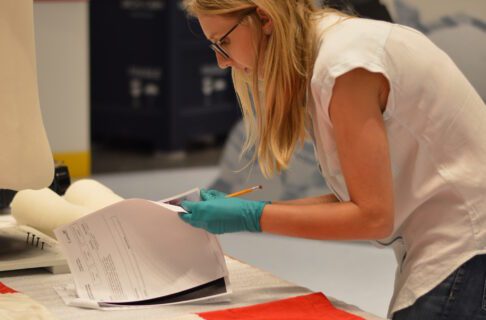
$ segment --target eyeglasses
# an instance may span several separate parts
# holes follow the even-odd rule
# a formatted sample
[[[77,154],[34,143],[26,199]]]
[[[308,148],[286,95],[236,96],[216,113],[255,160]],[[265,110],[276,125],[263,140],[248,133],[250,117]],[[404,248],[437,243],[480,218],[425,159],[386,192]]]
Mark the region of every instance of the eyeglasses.
[[[244,18],[249,15],[252,11],[243,16],[235,25],[218,40],[215,42],[210,42],[209,47],[217,53],[221,54],[225,59],[229,59],[230,57],[228,53],[222,47],[222,43],[225,39],[227,37],[243,22]]]

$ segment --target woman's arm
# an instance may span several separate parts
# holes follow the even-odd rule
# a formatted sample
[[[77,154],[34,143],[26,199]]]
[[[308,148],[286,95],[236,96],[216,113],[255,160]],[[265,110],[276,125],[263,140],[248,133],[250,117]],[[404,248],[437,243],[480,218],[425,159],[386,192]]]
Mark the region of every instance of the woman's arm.
[[[310,205],[326,203],[338,202],[339,201],[334,194],[326,194],[321,196],[302,198],[298,199],[286,200],[276,201],[272,201],[272,204],[291,205]]]
[[[389,94],[389,83],[383,75],[360,69],[355,69],[338,78],[335,83],[329,109],[329,113],[333,126],[340,163],[351,200],[347,202],[324,201],[311,204],[301,204],[295,201],[292,206],[276,203],[265,206],[260,222],[263,231],[273,233],[315,239],[379,239],[387,236],[392,232],[394,220],[393,187],[388,142],[382,115]],[[332,199],[324,196],[324,200]]]

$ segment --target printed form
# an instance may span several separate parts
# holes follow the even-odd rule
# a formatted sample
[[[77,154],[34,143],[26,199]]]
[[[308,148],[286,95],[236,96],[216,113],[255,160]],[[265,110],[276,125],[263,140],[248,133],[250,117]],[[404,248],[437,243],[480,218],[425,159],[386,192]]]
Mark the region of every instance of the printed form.
[[[66,255],[74,280],[77,294],[80,299],[93,301],[97,303],[125,303],[145,301],[169,296],[202,286],[223,278],[227,279],[228,274],[222,250],[216,237],[206,231],[192,227],[181,220],[177,215],[185,211],[180,207],[164,203],[170,201],[177,204],[177,196],[169,199],[156,202],[139,199],[130,199],[119,202],[88,215],[55,230],[57,238]],[[199,190],[194,191],[183,196],[194,201],[194,193],[199,197]],[[228,293],[227,289],[218,293]]]

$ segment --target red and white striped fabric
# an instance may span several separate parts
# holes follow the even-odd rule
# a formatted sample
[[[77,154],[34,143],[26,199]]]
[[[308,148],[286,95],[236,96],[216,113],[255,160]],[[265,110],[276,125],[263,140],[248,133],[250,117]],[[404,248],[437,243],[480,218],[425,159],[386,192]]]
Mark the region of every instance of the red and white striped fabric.
[[[42,305],[37,302],[26,295],[6,286],[0,281],[0,319],[5,320],[55,320],[54,316]]]
[[[174,320],[244,320],[299,320],[301,319],[312,320],[324,319],[329,320],[364,320],[364,318],[357,316],[337,308],[330,302],[324,294],[320,293],[313,293],[304,295],[250,306],[213,311],[195,314],[191,314],[172,318]],[[0,282],[0,319],[5,320],[55,320],[55,317],[43,306],[29,297],[7,286]]]
[[[179,317],[173,320],[267,320],[299,320],[303,319],[310,320],[364,320],[364,318],[354,315],[334,307],[324,294],[320,293],[313,293],[305,295],[244,307],[227,309],[223,310],[207,312]]]

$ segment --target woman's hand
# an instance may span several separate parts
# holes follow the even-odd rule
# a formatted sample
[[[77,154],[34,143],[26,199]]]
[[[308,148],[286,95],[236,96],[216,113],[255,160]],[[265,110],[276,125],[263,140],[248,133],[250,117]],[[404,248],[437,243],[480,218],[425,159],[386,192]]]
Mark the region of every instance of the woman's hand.
[[[200,192],[200,196],[202,201],[212,200],[221,198],[225,198],[227,195],[226,193],[213,189],[201,189]]]
[[[238,198],[229,198],[222,197],[198,202],[186,201],[182,201],[182,207],[189,212],[179,215],[183,220],[195,227],[202,228],[212,233],[217,234],[232,232],[248,231],[253,232],[261,232],[260,219],[264,208],[267,202],[261,201],[254,201]]]

